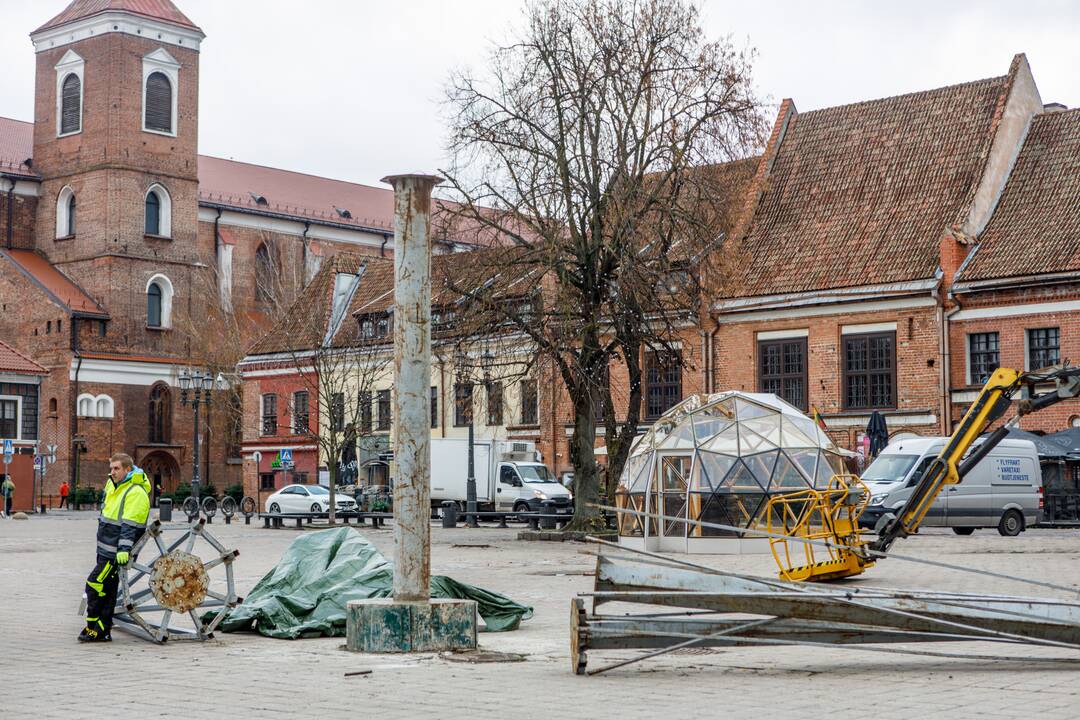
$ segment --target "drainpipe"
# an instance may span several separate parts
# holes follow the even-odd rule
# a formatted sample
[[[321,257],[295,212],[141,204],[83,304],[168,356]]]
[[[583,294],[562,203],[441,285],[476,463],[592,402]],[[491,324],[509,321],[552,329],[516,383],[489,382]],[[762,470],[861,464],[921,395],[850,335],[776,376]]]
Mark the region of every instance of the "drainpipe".
[[[949,323],[952,316],[959,312],[962,308],[960,301],[950,289],[946,296],[948,300],[955,304],[954,308],[944,309],[945,301],[941,303],[940,313],[942,333],[942,341],[944,348],[943,358],[944,366],[942,376],[945,388],[943,417],[945,425],[943,429],[945,435],[950,435],[952,422],[951,395],[951,344]]]
[[[14,220],[13,216],[14,206],[14,201],[15,179],[7,178],[9,185],[7,192],[7,215],[6,238],[6,248],[10,250],[13,246],[13,226]]]
[[[78,347],[78,318],[73,314],[69,327],[71,338],[70,344],[76,363],[74,382],[74,390],[70,399],[70,424],[72,441],[71,445],[73,462],[68,466],[72,489],[72,503],[77,509],[78,505],[74,501],[78,487],[80,456],[80,447],[74,443],[74,439],[78,434],[78,397],[80,389],[80,376],[82,357]]]
[[[385,257],[385,248],[391,236],[385,235],[381,244],[380,249],[380,257]]]
[[[702,374],[703,372],[702,392],[707,394],[708,390],[709,361],[708,350],[708,335],[704,329],[699,331],[701,343],[702,355]]]
[[[305,222],[301,239],[302,241],[302,252],[301,275],[303,279],[302,286],[306,286],[308,281],[307,277],[308,259],[308,235],[310,228],[310,222]]]
[[[716,392],[716,383],[714,361],[716,340],[715,339],[720,327],[719,319],[715,315],[711,315],[714,324],[713,328],[709,334],[709,365],[710,369],[709,378],[709,392]]]
[[[220,220],[223,212],[220,206],[217,210],[217,214],[214,221],[214,240],[215,260],[217,260],[220,253],[220,236],[219,232]],[[215,272],[217,269],[215,266]]]

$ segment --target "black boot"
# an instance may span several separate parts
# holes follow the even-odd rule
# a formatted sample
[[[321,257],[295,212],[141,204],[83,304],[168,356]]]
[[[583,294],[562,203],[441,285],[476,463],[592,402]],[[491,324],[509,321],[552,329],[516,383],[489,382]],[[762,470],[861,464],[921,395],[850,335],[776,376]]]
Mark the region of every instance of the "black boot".
[[[107,642],[111,641],[111,635],[100,630],[87,627],[83,629],[77,638],[79,642],[89,643],[90,642]]]

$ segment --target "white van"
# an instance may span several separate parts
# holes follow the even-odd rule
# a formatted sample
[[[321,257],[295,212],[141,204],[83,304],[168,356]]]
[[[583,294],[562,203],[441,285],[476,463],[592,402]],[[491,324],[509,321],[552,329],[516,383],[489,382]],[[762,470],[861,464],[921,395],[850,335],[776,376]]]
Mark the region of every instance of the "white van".
[[[1034,443],[1028,440],[1004,439],[956,485],[946,485],[925,516],[922,526],[951,527],[958,535],[967,535],[979,528],[996,527],[1001,535],[1014,536],[1039,521],[1042,508],[1042,481],[1039,459]],[[860,519],[860,525],[872,528],[885,513],[897,515],[910,496],[913,488],[928,466],[944,448],[948,438],[936,437],[921,437],[896,441],[885,448],[863,474],[862,479],[872,494],[870,504]],[[982,438],[972,446],[978,448]]]

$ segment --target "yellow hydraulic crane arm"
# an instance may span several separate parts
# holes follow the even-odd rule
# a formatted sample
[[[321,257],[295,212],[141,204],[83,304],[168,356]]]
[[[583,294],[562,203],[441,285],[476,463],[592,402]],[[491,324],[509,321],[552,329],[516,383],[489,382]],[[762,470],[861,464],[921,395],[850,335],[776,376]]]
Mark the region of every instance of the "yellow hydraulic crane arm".
[[[1080,369],[1066,366],[1028,373],[1002,367],[994,371],[934,462],[928,467],[914,489],[908,501],[896,516],[886,515],[878,529],[878,539],[869,546],[874,550],[885,552],[898,537],[905,537],[916,532],[930,507],[946,485],[957,483],[1008,434],[1008,424],[991,434],[971,456],[961,462],[967,452],[982,433],[1008,410],[1013,395],[1024,385],[1029,383],[1055,381],[1055,391],[1023,400],[1020,404],[1018,416],[1033,412],[1067,398],[1080,396]]]

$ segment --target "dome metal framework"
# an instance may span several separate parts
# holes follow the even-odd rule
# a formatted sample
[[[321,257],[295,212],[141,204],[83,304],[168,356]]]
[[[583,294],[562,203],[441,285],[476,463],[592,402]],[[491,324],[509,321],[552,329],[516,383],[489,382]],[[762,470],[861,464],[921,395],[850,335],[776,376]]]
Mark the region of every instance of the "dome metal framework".
[[[619,523],[620,541],[667,549],[687,548],[705,538],[740,538],[745,534],[694,525],[693,520],[764,530],[768,496],[798,490],[827,487],[831,476],[845,472],[842,454],[821,428],[802,412],[773,394],[730,391],[708,395],[692,395],[668,411],[636,442],[621,477],[618,504],[647,514],[668,516],[664,521],[621,513]]]

